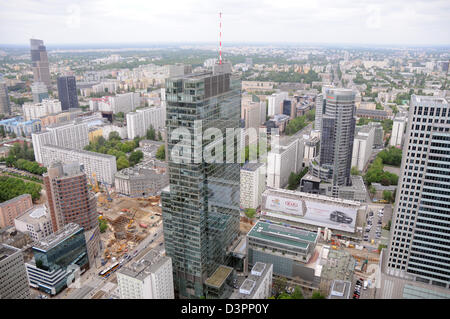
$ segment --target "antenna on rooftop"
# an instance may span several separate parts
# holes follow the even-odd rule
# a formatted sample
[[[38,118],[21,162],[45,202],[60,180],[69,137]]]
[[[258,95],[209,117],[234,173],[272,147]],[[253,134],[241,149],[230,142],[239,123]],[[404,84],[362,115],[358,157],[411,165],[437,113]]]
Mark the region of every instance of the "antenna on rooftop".
[[[222,64],[222,18],[222,14],[223,13],[219,12],[219,64]]]

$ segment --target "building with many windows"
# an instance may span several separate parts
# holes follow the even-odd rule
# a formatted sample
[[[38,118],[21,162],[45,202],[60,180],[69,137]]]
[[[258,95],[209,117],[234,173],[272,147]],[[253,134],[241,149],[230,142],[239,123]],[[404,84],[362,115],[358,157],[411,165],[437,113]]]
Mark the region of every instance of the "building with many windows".
[[[146,135],[147,130],[152,126],[156,130],[158,130],[165,127],[166,111],[165,102],[161,106],[155,107],[150,107],[136,110],[135,112],[131,112],[126,114],[128,138],[133,139],[138,136],[141,137],[147,136]]]
[[[0,229],[5,227],[14,225],[14,219],[18,216],[22,215],[22,214],[33,206],[31,194],[23,194],[4,202],[0,203]]]
[[[28,279],[24,261],[23,255],[20,249],[8,245],[0,244],[0,300],[9,299],[30,299],[30,291],[28,283]]]
[[[0,114],[7,115],[9,115],[11,111],[10,108],[10,103],[7,86],[5,82],[3,80],[2,82],[0,77],[0,113]]]
[[[45,99],[38,103],[24,103],[22,107],[24,117],[26,121],[34,119],[38,119],[38,118],[47,116],[47,115],[60,113],[62,111],[61,106],[61,102],[57,100],[53,99]]]
[[[30,51],[31,55],[32,67],[34,78],[34,82],[42,82],[48,87],[50,86],[51,82],[49,67],[49,63],[46,48],[42,40],[34,39],[30,39]]]
[[[79,108],[78,100],[76,82],[75,76],[62,76],[57,78],[58,97],[61,104],[62,110],[68,110],[71,108]]]
[[[40,206],[33,207],[28,210],[21,215],[15,218],[14,223],[16,230],[28,234],[33,241],[39,241],[53,233],[53,227],[49,211],[45,205],[38,205]]]
[[[261,196],[265,188],[266,178],[266,171],[264,163],[247,163],[241,168],[240,177],[240,204],[242,208],[251,208],[256,209],[260,205],[261,201]]]
[[[117,279],[119,290],[120,299],[174,299],[174,294],[172,266],[172,258],[165,256],[161,256],[157,251],[149,251],[141,260],[123,268],[117,272]]]
[[[174,274],[174,285],[176,293],[180,298],[199,298],[208,294],[218,281],[208,278],[218,274],[230,273],[222,269],[227,269],[232,257],[228,248],[238,239],[239,230],[240,178],[240,165],[237,161],[237,140],[232,138],[233,151],[227,152],[233,163],[226,162],[221,152],[214,154],[222,159],[209,164],[202,159],[202,154],[213,152],[208,140],[183,147],[177,146],[180,138],[171,132],[183,130],[188,136],[192,136],[197,140],[214,130],[216,142],[225,145],[226,128],[236,129],[240,127],[240,81],[231,75],[231,65],[226,62],[214,65],[212,72],[196,73],[166,79],[167,119],[167,141],[166,152],[169,156],[168,162],[170,186],[162,191],[162,209],[166,255],[172,258]],[[220,289],[214,292],[222,293]]]
[[[402,157],[401,174],[397,191],[387,262],[386,273],[389,275],[448,289],[450,284],[450,274],[448,263],[450,244],[448,235],[450,228],[448,221],[450,190],[450,108],[448,103],[444,98],[412,95],[409,111],[408,123]]]

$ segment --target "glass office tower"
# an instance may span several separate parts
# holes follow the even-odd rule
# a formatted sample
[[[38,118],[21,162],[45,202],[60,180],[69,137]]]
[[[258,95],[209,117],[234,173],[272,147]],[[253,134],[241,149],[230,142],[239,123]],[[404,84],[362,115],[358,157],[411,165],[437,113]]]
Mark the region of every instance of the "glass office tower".
[[[234,157],[233,163],[226,163],[226,128],[239,129],[240,122],[241,84],[239,80],[232,77],[229,70],[215,68],[213,72],[198,73],[166,79],[167,121],[167,139],[166,154],[168,161],[170,184],[162,193],[163,224],[166,252],[173,260],[174,280],[175,290],[179,298],[199,298],[205,295],[204,281],[221,265],[229,264],[231,257],[227,250],[237,238],[239,233],[240,165],[237,161],[237,138],[232,138],[233,149],[228,151],[228,156]],[[197,156],[206,151],[216,155],[210,146],[211,140],[223,145],[223,150],[218,157],[223,157],[223,163],[216,162],[208,163],[203,160],[196,161]],[[179,128],[187,129],[192,140],[188,143],[190,150],[174,151],[179,140],[175,130]],[[214,138],[202,140],[200,135],[210,132],[212,128],[216,128]],[[188,162],[180,163],[176,160],[182,159]],[[172,156],[172,150],[177,156]]]

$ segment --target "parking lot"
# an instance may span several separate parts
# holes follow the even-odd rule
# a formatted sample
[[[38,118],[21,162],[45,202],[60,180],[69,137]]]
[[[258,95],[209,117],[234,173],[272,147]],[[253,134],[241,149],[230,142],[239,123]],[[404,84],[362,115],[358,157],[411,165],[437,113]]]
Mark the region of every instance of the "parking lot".
[[[383,233],[383,227],[387,225],[389,221],[392,217],[392,209],[391,205],[385,205],[384,207],[378,206],[369,206],[369,208],[364,229],[364,241],[371,243],[377,246],[381,243],[385,241],[382,237]]]

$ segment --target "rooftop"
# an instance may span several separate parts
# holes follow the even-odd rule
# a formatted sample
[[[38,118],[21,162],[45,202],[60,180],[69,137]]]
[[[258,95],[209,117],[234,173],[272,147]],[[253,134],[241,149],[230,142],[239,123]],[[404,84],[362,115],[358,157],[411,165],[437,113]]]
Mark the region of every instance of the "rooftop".
[[[328,299],[350,299],[351,283],[350,281],[337,280],[334,280],[331,287],[330,292]]]
[[[205,282],[205,284],[214,288],[218,289],[222,286],[233,270],[233,268],[227,266],[221,265],[220,265],[212,275]]]
[[[317,238],[317,233],[304,230],[296,229],[288,227],[271,224],[264,222],[258,221],[253,227],[248,234],[249,237],[251,237],[267,241],[276,242],[283,245],[287,245],[301,248],[302,249],[306,249],[308,245],[315,242]]]
[[[248,163],[245,163],[241,169],[242,170],[251,171],[255,171],[264,164],[262,163],[252,163],[246,162]]]
[[[0,244],[0,261],[1,261],[7,258],[17,252],[21,250],[20,249],[10,246],[4,244]]]
[[[73,223],[68,223],[70,224],[66,224],[63,228],[41,240],[40,242],[33,246],[33,249],[37,249],[43,251],[47,251],[53,248],[60,243],[72,235],[83,229],[82,227],[77,224]]]
[[[155,250],[151,250],[140,260],[131,264],[126,267],[121,269],[119,273],[139,280],[143,280],[153,273],[158,269],[170,259],[169,257],[163,256],[159,252]]]
[[[240,289],[236,289],[230,297],[230,299],[251,299],[256,291],[263,281],[269,271],[273,268],[272,264],[268,264],[260,262],[256,262],[248,276],[244,281],[239,288]]]
[[[68,152],[77,153],[83,154],[91,156],[100,157],[107,159],[114,159],[115,162],[115,156],[106,154],[99,153],[83,150],[75,149],[59,146],[47,144],[42,146],[45,147],[56,149],[63,150]]]
[[[22,194],[7,201],[0,203],[0,207],[3,207],[12,203],[16,201],[24,199],[28,197],[32,197],[31,196],[30,194]]]
[[[29,224],[42,222],[48,220],[49,220],[50,216],[48,213],[47,207],[44,205],[38,205],[40,206],[33,207],[29,209],[21,215],[16,218],[18,220],[25,222]]]

